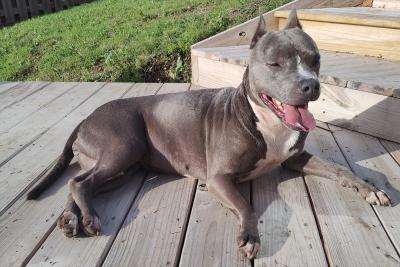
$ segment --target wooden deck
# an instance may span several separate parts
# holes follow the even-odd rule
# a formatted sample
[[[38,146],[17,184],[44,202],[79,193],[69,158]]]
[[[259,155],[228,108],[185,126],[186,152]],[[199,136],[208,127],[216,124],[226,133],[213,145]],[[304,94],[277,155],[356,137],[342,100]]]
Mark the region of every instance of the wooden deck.
[[[102,221],[102,236],[90,238],[82,237],[67,239],[56,226],[56,220],[62,211],[67,194],[66,181],[80,172],[78,166],[74,163],[57,183],[43,194],[39,201],[25,201],[25,194],[50,168],[61,151],[67,138],[77,124],[98,106],[115,98],[178,92],[193,89],[189,84],[77,83],[27,82],[23,83],[0,83],[0,266],[218,266],[399,266],[400,230],[400,144],[321,123],[317,129],[311,133],[306,146],[311,152],[349,167],[356,173],[389,193],[395,205],[391,208],[373,207],[357,197],[351,190],[342,188],[335,183],[319,177],[305,176],[288,170],[278,169],[250,183],[240,185],[242,192],[251,202],[258,215],[262,246],[257,259],[251,262],[239,258],[235,241],[238,228],[234,215],[211,197],[208,191],[201,191],[196,180],[162,175],[140,171],[124,187],[96,198],[96,208]]]

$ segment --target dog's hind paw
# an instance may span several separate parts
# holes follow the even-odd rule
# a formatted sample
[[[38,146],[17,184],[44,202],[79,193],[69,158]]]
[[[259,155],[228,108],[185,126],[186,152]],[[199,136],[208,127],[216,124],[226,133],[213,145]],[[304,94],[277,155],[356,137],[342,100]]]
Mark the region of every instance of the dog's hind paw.
[[[69,238],[77,235],[78,233],[79,225],[78,216],[72,212],[70,211],[64,211],[60,218],[59,218],[57,223],[58,227],[62,230],[64,235]]]
[[[99,217],[96,215],[87,215],[82,217],[82,226],[84,233],[88,236],[99,236],[101,233],[101,226]]]

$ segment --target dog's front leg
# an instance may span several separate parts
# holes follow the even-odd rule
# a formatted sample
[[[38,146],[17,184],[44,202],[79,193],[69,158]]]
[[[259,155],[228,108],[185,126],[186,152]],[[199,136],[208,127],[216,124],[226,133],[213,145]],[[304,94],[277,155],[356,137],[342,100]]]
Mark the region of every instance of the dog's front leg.
[[[384,193],[355,175],[348,169],[338,164],[324,160],[305,151],[302,153],[290,158],[282,164],[285,167],[308,174],[325,177],[337,181],[341,186],[351,188],[355,191],[370,204],[388,206],[390,205],[390,198]]]
[[[241,194],[237,188],[233,178],[228,176],[216,176],[218,177],[213,177],[206,182],[208,191],[215,195],[223,204],[233,211],[238,218],[240,226],[240,231],[237,240],[239,251],[241,254],[249,259],[255,258],[260,247],[260,241],[257,226],[257,218],[251,206]]]

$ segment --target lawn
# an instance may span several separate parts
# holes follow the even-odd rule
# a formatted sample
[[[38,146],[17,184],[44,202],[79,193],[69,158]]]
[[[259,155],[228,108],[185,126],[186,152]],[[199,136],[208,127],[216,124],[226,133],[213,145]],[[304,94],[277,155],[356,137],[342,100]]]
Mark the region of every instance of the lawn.
[[[291,1],[287,0],[171,0],[167,1],[135,0],[98,0],[65,11],[32,19],[0,30],[0,80],[37,80],[60,81],[135,81],[158,82],[177,81],[186,82],[190,81],[190,45],[256,16],[261,12],[273,9]]]

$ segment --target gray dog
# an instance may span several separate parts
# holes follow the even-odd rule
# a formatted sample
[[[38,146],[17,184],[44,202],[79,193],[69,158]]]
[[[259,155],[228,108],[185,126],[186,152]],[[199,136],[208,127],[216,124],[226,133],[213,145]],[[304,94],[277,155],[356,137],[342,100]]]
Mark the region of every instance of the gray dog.
[[[69,138],[59,159],[52,171],[28,194],[28,199],[34,199],[66,169],[75,154],[85,173],[69,181],[70,196],[58,224],[67,237],[77,235],[79,225],[87,235],[100,234],[100,221],[92,205],[92,197],[101,187],[120,174],[138,166],[162,172],[194,177],[204,181],[209,191],[237,215],[240,227],[237,239],[240,253],[250,259],[255,257],[261,245],[257,228],[257,217],[250,205],[237,189],[236,184],[252,179],[274,167],[281,165],[290,169],[335,180],[343,186],[355,189],[359,195],[372,204],[389,205],[391,201],[385,193],[368,184],[344,167],[318,158],[304,151],[304,144],[307,133],[315,127],[315,121],[308,109],[308,102],[317,100],[320,94],[320,85],[318,79],[320,60],[318,48],[310,36],[303,32],[295,11],[291,11],[285,30],[266,33],[264,19],[260,17],[259,25],[251,42],[250,62],[245,72],[242,84],[237,88],[224,88],[216,90],[207,90],[115,100],[100,107],[78,125]]]

